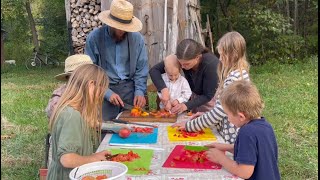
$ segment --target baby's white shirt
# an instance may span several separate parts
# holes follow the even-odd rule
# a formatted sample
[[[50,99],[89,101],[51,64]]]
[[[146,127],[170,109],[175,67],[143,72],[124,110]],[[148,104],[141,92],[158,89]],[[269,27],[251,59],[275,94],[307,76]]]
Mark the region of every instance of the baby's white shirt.
[[[171,102],[177,99],[180,102],[178,103],[183,103],[188,101],[192,94],[192,92],[187,80],[186,79],[186,78],[181,75],[179,77],[175,82],[172,82],[169,78],[167,74],[168,73],[165,73],[161,75],[165,83],[167,88],[169,89],[170,99]],[[163,104],[160,101],[160,108],[164,108]],[[158,92],[158,95],[161,99],[161,93]]]

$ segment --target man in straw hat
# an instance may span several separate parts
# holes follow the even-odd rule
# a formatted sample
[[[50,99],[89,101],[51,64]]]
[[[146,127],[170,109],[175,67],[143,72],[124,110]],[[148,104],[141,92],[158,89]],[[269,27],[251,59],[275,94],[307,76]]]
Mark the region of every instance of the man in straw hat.
[[[148,62],[144,39],[142,35],[138,31],[142,30],[142,24],[140,20],[133,15],[133,5],[125,0],[113,0],[110,6],[110,10],[103,11],[97,17],[105,24],[100,28],[94,29],[88,36],[86,40],[85,53],[90,56],[94,64],[98,65],[105,69],[110,81],[109,88],[105,94],[103,106],[103,120],[109,120],[114,119],[123,109],[124,104],[125,103],[141,107],[145,106],[146,100],[144,96],[146,92],[148,69]]]

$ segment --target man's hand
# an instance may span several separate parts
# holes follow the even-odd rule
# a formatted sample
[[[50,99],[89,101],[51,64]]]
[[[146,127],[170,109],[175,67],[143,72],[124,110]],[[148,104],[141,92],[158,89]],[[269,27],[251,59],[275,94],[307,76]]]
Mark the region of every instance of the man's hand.
[[[124,104],[121,98],[118,94],[114,93],[110,96],[109,102],[110,101],[111,104],[118,106],[124,107]]]
[[[146,100],[144,96],[138,96],[140,95],[134,97],[134,106],[137,106],[143,108],[145,106],[146,102]]]
[[[171,113],[175,114],[179,114],[187,110],[187,106],[183,103],[180,103],[178,104],[171,109]]]

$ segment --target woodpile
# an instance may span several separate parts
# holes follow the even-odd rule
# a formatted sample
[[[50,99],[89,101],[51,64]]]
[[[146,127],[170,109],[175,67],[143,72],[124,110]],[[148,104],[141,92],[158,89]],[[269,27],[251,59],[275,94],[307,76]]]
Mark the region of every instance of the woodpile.
[[[72,31],[71,29],[71,34],[72,44],[74,49],[74,53],[77,54],[83,54],[87,35],[94,29],[102,26],[102,22],[98,19],[98,15],[101,11],[101,0],[70,0],[70,17],[69,22],[70,20]]]

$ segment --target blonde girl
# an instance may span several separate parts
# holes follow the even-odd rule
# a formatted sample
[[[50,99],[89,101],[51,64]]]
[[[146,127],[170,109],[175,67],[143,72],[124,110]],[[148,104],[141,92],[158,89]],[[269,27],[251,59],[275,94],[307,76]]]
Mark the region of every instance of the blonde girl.
[[[72,73],[67,84],[65,92],[62,95],[50,119],[49,126],[52,137],[52,161],[49,166],[47,179],[67,179],[72,168],[91,162],[106,160],[105,154],[106,155],[110,153],[106,151],[93,154],[98,146],[100,141],[101,126],[102,118],[102,104],[104,93],[108,86],[108,79],[104,70],[101,68],[93,64],[86,64],[79,67]]]
[[[219,84],[215,96],[216,100],[214,108],[211,110],[201,114],[197,113],[199,117],[192,117],[195,119],[185,122],[177,123],[172,126],[175,127],[183,128],[191,132],[196,132],[208,127],[215,126],[220,134],[226,142],[234,144],[236,138],[238,129],[233,124],[229,122],[227,116],[222,107],[219,99],[221,91],[233,82],[244,79],[249,81],[249,65],[247,61],[246,54],[246,44],[245,40],[241,34],[237,32],[233,31],[225,34],[218,42],[217,49],[220,56],[220,62],[218,66],[218,72]]]

